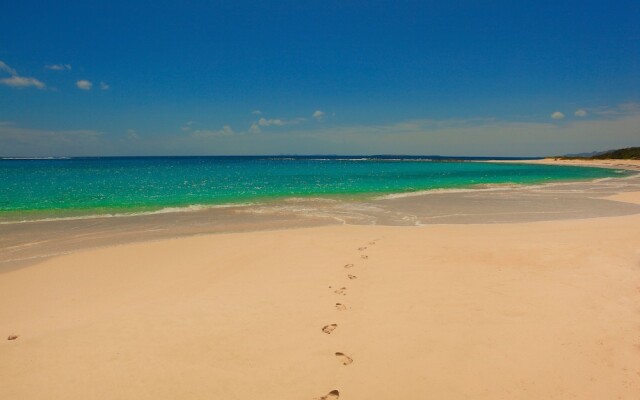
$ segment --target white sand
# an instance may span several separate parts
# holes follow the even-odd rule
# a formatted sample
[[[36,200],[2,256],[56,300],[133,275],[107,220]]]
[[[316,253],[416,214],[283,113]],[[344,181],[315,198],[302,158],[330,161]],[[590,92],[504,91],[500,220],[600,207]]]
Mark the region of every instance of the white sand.
[[[534,160],[521,160],[523,161],[515,160],[494,160],[489,162],[496,163],[517,163],[538,164],[561,165],[586,166],[595,167],[616,168],[620,168],[632,170],[640,170],[640,160],[624,159],[566,159],[544,158],[546,159]]]
[[[640,393],[640,215],[583,220],[484,225],[436,225],[420,227],[341,226],[205,236],[132,244],[76,253],[0,274],[0,391],[0,399],[315,399],[338,389],[340,399],[637,399]],[[640,202],[640,193],[625,193],[619,201]],[[338,325],[328,334],[321,329],[332,323]]]

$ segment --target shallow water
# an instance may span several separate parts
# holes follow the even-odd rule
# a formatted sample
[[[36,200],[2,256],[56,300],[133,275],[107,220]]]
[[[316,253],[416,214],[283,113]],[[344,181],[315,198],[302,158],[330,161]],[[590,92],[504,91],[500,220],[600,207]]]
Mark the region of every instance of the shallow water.
[[[534,184],[557,181],[588,180],[618,176],[623,176],[625,172],[609,169],[525,164],[483,163],[438,160],[416,157],[402,159],[349,157],[134,157],[128,158],[85,158],[28,160],[0,159],[0,221],[31,219],[80,217],[91,215],[122,214],[189,210],[247,203],[258,203],[289,198],[333,197],[350,199],[428,190],[476,187],[480,185]]]

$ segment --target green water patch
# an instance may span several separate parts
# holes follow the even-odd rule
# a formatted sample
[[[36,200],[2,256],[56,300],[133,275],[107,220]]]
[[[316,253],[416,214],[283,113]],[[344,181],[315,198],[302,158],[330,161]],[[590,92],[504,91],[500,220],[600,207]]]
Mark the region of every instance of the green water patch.
[[[240,157],[205,157],[183,158],[113,158],[50,160],[0,160],[0,218],[5,220],[90,215],[140,213],[169,209],[185,209],[201,207],[276,201],[293,197],[305,198],[314,197],[363,198],[388,194],[440,189],[454,189],[476,187],[483,185],[526,185],[562,181],[575,181],[626,176],[626,172],[611,169],[514,163],[434,162],[399,161],[358,159],[315,159]]]

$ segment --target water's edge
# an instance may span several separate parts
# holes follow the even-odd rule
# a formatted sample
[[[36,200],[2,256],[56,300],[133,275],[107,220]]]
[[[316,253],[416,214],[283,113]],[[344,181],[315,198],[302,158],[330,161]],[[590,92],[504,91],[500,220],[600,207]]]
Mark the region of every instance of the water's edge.
[[[199,202],[184,204],[164,206],[131,206],[83,209],[84,208],[22,210],[18,211],[0,211],[0,225],[20,223],[128,217],[162,214],[192,212],[219,209],[238,209],[255,206],[264,207],[282,204],[329,201],[365,202],[380,199],[388,199],[420,196],[424,194],[495,190],[557,183],[587,182],[595,179],[591,177],[583,178],[569,176],[542,179],[519,183],[518,182],[445,184],[440,187],[394,189],[390,190],[361,191],[334,193],[298,193],[291,195],[257,196],[249,201],[245,199],[237,201],[206,203]],[[638,172],[626,171],[622,168],[615,168],[606,178],[594,178],[598,179],[619,179]],[[579,166],[579,169],[588,168],[594,170],[601,170],[600,166]],[[574,168],[576,167],[552,166],[553,169]],[[511,164],[508,160],[496,165]],[[454,161],[458,163],[467,163],[471,161]],[[419,161],[431,162],[428,158]],[[355,158],[349,161],[362,161]],[[483,160],[483,163],[494,164]],[[388,162],[396,160],[384,160]]]
[[[431,224],[477,224],[533,222],[566,219],[577,219],[631,215],[640,213],[640,205],[607,200],[608,196],[630,191],[640,191],[640,173],[632,172],[627,177],[598,179],[589,181],[557,182],[535,185],[505,186],[452,190],[433,190],[414,195],[384,196],[353,201],[322,198],[292,198],[277,202],[205,209],[194,209],[189,212],[170,212],[136,215],[122,215],[116,218],[102,216],[0,224],[0,272],[35,264],[47,258],[84,250],[136,242],[162,240],[190,236],[340,225],[420,226]]]

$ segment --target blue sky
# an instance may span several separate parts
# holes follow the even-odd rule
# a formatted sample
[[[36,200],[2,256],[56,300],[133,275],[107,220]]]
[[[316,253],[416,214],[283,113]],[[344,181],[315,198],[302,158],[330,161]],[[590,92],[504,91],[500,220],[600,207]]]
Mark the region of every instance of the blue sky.
[[[321,153],[354,154],[545,155],[640,145],[640,3],[636,1],[527,2],[441,1],[199,1],[169,2],[149,1],[61,2],[21,0],[0,3],[0,156]]]

